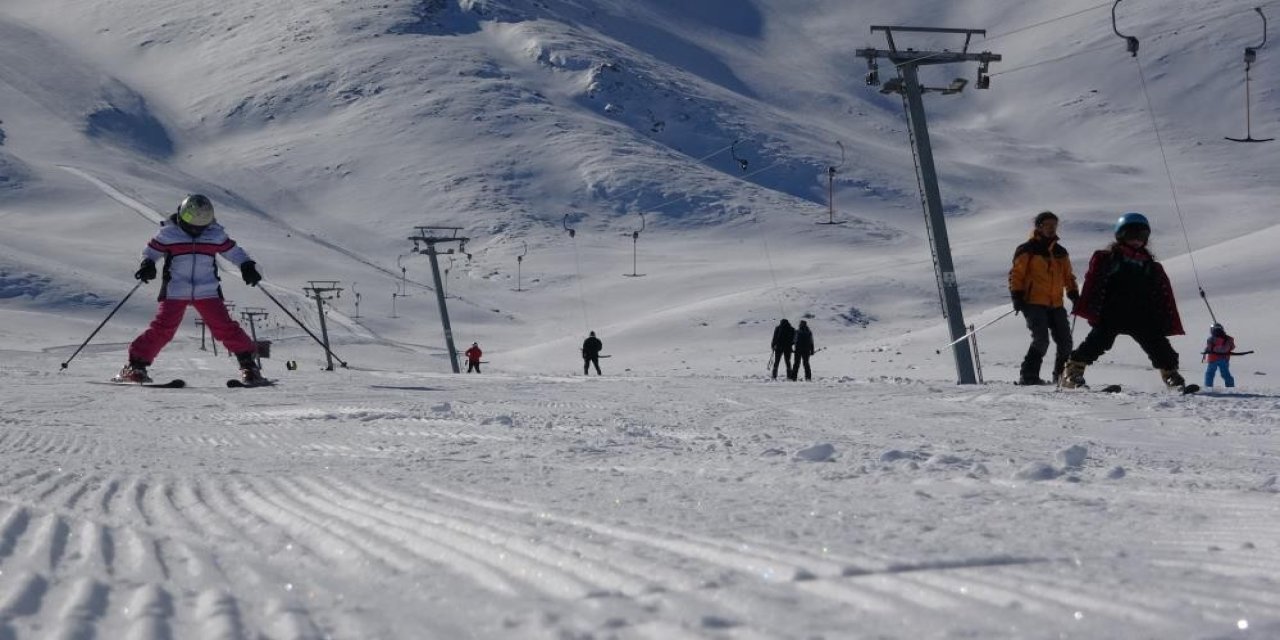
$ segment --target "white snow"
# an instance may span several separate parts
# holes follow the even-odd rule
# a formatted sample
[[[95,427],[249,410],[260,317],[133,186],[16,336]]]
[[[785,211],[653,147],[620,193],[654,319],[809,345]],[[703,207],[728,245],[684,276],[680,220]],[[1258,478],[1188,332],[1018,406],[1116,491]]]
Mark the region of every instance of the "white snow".
[[[1223,141],[1244,134],[1242,49],[1262,40],[1253,3],[1129,0],[1116,6],[1120,31],[1142,38],[1136,62],[1112,31],[1110,3],[781,0],[345,0],[266,2],[250,0],[6,0],[0,17],[0,638],[1280,638],[1280,470],[1274,361],[1280,147]],[[1001,53],[989,90],[926,99],[967,324],[982,325],[1007,311],[1007,264],[1038,210],[1055,210],[1079,275],[1121,212],[1142,211],[1154,221],[1154,248],[1170,273],[1188,334],[1174,339],[1188,381],[1200,381],[1199,351],[1213,312],[1251,355],[1232,360],[1238,387],[1175,397],[1126,337],[1085,376],[1125,387],[1118,395],[1011,386],[1029,336],[1012,315],[979,333],[985,385],[956,386],[900,102],[865,86],[855,48],[886,45],[870,24],[987,28],[970,48]],[[324,372],[325,354],[280,308],[225,269],[224,291],[239,311],[262,308],[275,388],[227,390],[235,362],[188,324],[152,367],[155,378],[188,380],[182,390],[103,387],[153,313],[156,283],[140,288],[64,371],[60,366],[129,291],[143,244],[186,192],[208,193],[228,231],[259,261],[269,292],[318,334],[308,280],[336,280],[343,289],[325,317],[334,352],[351,366]],[[484,348],[483,375],[450,374],[429,265],[407,239],[418,225],[460,226],[470,254],[441,256],[455,343]],[[780,317],[809,320],[818,345],[812,383],[772,382],[765,371],[771,330]],[[1264,46],[1252,71],[1254,137],[1280,134],[1277,54]],[[593,329],[605,343],[604,376],[581,376],[578,346]],[[827,166],[840,162],[838,140],[848,152],[835,180],[836,225],[827,225]],[[974,74],[970,65],[924,69],[928,85]],[[899,46],[957,49],[960,43],[931,35]]]

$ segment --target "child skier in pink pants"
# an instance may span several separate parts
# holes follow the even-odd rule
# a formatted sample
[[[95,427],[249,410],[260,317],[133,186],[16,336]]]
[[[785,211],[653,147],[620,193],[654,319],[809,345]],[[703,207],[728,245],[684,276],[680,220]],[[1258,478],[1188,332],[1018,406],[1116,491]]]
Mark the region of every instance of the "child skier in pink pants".
[[[157,277],[157,261],[163,260],[158,312],[146,331],[133,341],[129,348],[129,362],[114,379],[119,382],[151,383],[147,368],[166,344],[173,338],[189,306],[194,306],[215,338],[237,357],[243,381],[248,384],[262,383],[263,379],[255,359],[256,345],[229,313],[223,301],[215,256],[222,255],[239,268],[246,285],[256,286],[262,278],[249,254],[228,237],[222,226],[215,221],[213,207],[207,196],[195,194],[187,196],[145,248],[142,262],[134,277],[145,283]]]

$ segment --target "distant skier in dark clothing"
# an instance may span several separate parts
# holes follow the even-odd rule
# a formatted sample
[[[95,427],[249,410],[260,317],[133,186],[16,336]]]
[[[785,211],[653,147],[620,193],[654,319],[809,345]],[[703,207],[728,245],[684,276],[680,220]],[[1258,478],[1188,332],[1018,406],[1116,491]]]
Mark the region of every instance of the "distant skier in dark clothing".
[[[815,353],[813,336],[806,320],[801,320],[797,329],[794,344],[794,352],[795,358],[788,376],[790,380],[797,380],[801,366],[803,365],[806,382],[811,380],[810,357]]]
[[[1063,303],[1063,294],[1073,302],[1080,297],[1067,250],[1059,244],[1057,235],[1058,217],[1050,211],[1043,211],[1035,217],[1031,238],[1016,249],[1008,278],[1010,293],[1015,313],[1022,313],[1032,336],[1031,343],[1021,365],[1018,384],[1027,385],[1046,384],[1039,376],[1043,359],[1047,352],[1051,335],[1056,348],[1051,378],[1056,384],[1072,349],[1072,337],[1066,310]]]
[[[602,375],[600,368],[599,361],[600,353],[602,349],[602,342],[596,336],[595,332],[591,331],[588,338],[584,342],[581,349],[584,362],[584,375],[589,375],[590,368],[593,364],[598,375]]]
[[[789,375],[792,367],[791,356],[796,334],[795,330],[786,319],[782,319],[774,331],[771,346],[773,353],[772,378],[776,380],[778,373],[778,366],[785,361],[786,369]]]
[[[1179,358],[1167,337],[1184,334],[1171,285],[1162,266],[1147,249],[1151,226],[1146,217],[1138,213],[1127,213],[1119,218],[1115,227],[1115,241],[1106,249],[1095,252],[1091,259],[1079,301],[1074,306],[1073,313],[1089,322],[1092,329],[1080,346],[1072,352],[1063,373],[1061,385],[1068,388],[1085,386],[1084,369],[1112,347],[1117,335],[1129,334],[1146,353],[1168,387],[1182,390],[1186,383],[1177,370]]]
[[[482,350],[478,347],[478,343],[474,342],[465,353],[468,360],[467,373],[475,372],[476,373],[481,373],[480,368],[482,354]]]

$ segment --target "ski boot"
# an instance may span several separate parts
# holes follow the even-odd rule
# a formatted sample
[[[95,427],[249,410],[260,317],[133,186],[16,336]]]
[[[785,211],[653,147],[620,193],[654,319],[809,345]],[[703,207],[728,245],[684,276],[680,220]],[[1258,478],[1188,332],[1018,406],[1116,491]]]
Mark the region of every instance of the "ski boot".
[[[1086,388],[1087,386],[1083,374],[1086,367],[1086,363],[1075,361],[1068,361],[1065,366],[1060,379],[1060,386],[1064,388]]]
[[[1176,369],[1160,369],[1162,379],[1168,388],[1175,390],[1183,390],[1186,386],[1184,378],[1178,373]]]
[[[148,375],[147,366],[150,364],[135,358],[130,358],[129,363],[122,368],[119,374],[112,378],[112,382],[144,384],[153,382],[152,378]]]
[[[245,352],[236,354],[237,359],[240,366],[241,380],[245,385],[250,386],[261,385],[267,383],[266,379],[262,376],[261,371],[255,359],[255,354],[252,352]]]

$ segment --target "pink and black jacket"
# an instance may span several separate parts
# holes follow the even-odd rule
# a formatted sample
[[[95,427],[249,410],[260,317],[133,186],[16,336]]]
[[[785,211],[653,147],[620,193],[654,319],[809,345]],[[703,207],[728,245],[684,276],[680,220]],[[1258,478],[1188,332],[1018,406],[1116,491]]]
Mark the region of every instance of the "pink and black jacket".
[[[1212,335],[1208,338],[1204,352],[1205,358],[1208,362],[1214,362],[1222,360],[1230,360],[1231,354],[1235,348],[1234,338],[1224,333],[1220,335]]]
[[[175,299],[195,300],[213,298],[222,298],[216,258],[220,253],[237,267],[251,260],[249,254],[228,237],[222,226],[216,222],[208,226],[198,236],[192,237],[177,224],[175,213],[161,228],[148,244],[143,253],[143,257],[161,265],[162,283],[158,300]]]
[[[1164,336],[1183,335],[1184,331],[1170,282],[1162,266],[1144,249],[1137,249],[1115,244],[1111,249],[1096,251],[1091,258],[1079,299],[1074,306],[1073,314],[1087,320],[1091,326],[1107,326],[1122,332],[1153,333]]]

